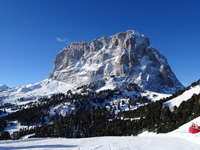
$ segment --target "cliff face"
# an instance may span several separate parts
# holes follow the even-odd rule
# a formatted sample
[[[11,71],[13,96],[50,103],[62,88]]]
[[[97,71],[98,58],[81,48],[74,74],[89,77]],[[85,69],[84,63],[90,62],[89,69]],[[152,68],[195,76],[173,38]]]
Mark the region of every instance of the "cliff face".
[[[134,83],[142,88],[153,91],[157,92],[168,93],[172,93],[179,90],[183,88],[183,86],[178,80],[172,71],[165,57],[159,53],[159,51],[150,45],[149,39],[145,36],[135,31],[129,31],[117,34],[108,38],[104,36],[96,41],[96,39],[90,42],[75,42],[70,45],[62,50],[56,57],[54,62],[54,66],[53,70],[50,75],[49,78],[62,81],[79,86],[80,86],[101,81],[101,85],[96,86],[100,88],[111,84],[117,88],[122,88],[120,87],[130,83]]]

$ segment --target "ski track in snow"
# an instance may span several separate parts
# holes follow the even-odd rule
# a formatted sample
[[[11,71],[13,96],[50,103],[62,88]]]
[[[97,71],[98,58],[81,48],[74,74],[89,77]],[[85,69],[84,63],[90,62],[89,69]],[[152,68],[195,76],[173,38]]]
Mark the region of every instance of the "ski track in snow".
[[[163,134],[159,135],[143,135],[135,137],[134,136],[122,137],[96,137],[92,138],[72,139],[57,138],[35,139],[29,139],[13,141],[0,141],[0,149],[3,150],[18,150],[22,149],[33,150],[65,150],[63,149],[72,150],[196,150],[200,149],[200,145],[198,142],[192,141],[185,137],[184,138],[170,135],[166,135]],[[200,140],[200,137],[198,137],[198,140]]]

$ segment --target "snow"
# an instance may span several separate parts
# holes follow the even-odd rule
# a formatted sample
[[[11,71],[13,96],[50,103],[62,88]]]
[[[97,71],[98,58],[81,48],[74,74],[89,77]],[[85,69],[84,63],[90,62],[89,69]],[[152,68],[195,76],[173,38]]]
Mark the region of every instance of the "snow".
[[[11,134],[14,132],[19,131],[21,129],[29,129],[34,127],[36,126],[28,126],[22,125],[17,121],[10,121],[5,129],[5,131],[7,131]]]
[[[75,87],[71,84],[68,84],[63,82],[49,79],[46,79],[42,81],[34,84],[31,84],[23,86],[17,87],[0,92],[0,95],[1,103],[8,103],[21,104],[25,104],[38,99],[38,98],[55,94],[60,93],[66,93],[69,89],[73,89]],[[21,102],[17,100],[21,98],[25,98],[28,100]]]
[[[193,87],[186,91],[182,94],[179,96],[172,99],[171,100],[164,103],[163,106],[169,106],[170,108],[174,108],[172,107],[176,106],[178,107],[183,101],[187,101],[189,99],[195,94],[199,94],[200,92],[200,85],[196,85],[198,86]]]
[[[34,134],[31,134],[27,135],[21,138],[24,139],[28,139],[30,137],[36,135]]]
[[[134,110],[140,107],[141,106],[147,105],[149,103],[137,103],[137,105],[133,106],[131,104],[130,108],[128,107],[129,101],[130,98],[115,98],[113,101],[110,101],[110,106],[111,104],[113,108],[116,107],[115,114],[118,114],[120,111],[121,110],[124,111]],[[154,102],[172,95],[168,94],[165,94],[148,91],[144,91],[146,92],[141,93],[141,96],[145,96],[148,97],[149,100],[151,100],[151,102]],[[132,97],[130,96],[137,93],[132,92],[124,91],[125,94],[126,92],[127,97],[129,94],[129,97]],[[120,109],[119,111],[118,107],[118,103],[120,103]],[[124,104],[122,104],[122,101],[124,101]]]
[[[158,101],[159,100],[163,98],[165,98],[171,96],[171,94],[167,94],[154,92],[146,90],[146,91],[140,94],[143,96],[147,96],[149,100],[150,98],[152,102]]]
[[[111,78],[105,83],[107,84],[96,91],[96,92],[100,92],[101,91],[111,89],[109,90],[113,90],[117,87],[113,84],[117,84],[115,82],[114,83],[112,78]]]
[[[71,90],[80,94],[81,94],[80,91],[76,90],[76,86],[72,84],[68,84],[64,82],[59,81],[50,79],[46,79],[42,81],[34,84],[32,84],[26,85],[5,90],[0,92],[0,106],[2,106],[2,110],[6,109],[6,113],[1,114],[1,117],[16,111],[23,108],[25,109],[31,106],[27,105],[31,102],[34,102],[34,104],[39,103],[41,102],[37,100],[42,97],[48,97],[51,95],[59,93],[65,93],[69,90]],[[137,104],[137,106],[132,106],[128,109],[129,97],[133,97],[133,95],[137,95],[137,92],[133,91],[122,90],[125,96],[125,97],[110,99],[112,100],[107,100],[106,102],[111,104],[113,106],[112,104],[118,108],[118,103],[120,103],[121,104],[122,108],[121,109],[125,111],[130,110],[136,109],[140,106],[146,104]],[[72,112],[74,108],[73,104],[67,103],[62,103],[50,108],[50,117],[54,115],[56,113],[60,114],[64,116],[68,113]],[[95,91],[98,92],[109,89],[114,89],[119,86],[117,81],[122,79],[120,78],[111,78],[107,80],[106,81],[104,86]],[[147,91],[144,92],[146,93],[142,93],[142,96],[147,96],[152,102],[160,99],[167,96],[171,96],[168,94],[161,94],[153,92]],[[11,103],[12,105],[11,107],[7,106],[5,106],[6,104]],[[15,130],[19,129],[19,124],[17,128],[17,126],[11,128],[15,128]],[[126,102],[125,103],[122,107],[122,105],[122,101]],[[117,109],[115,113],[116,113],[120,112]],[[48,117],[46,120],[47,120],[48,123]],[[96,104],[93,105],[96,106]]]
[[[0,149],[3,150],[25,149],[28,150],[62,150],[66,149],[73,150],[128,150],[134,149],[139,150],[178,150],[176,149],[186,150],[190,149],[191,150],[195,150],[200,149],[200,144],[196,140],[192,140],[186,137],[182,138],[182,137],[173,136],[169,135],[143,135],[135,137],[133,136],[121,137],[96,137],[92,138],[72,139],[57,138],[35,139],[27,139],[11,141],[0,141]]]
[[[174,131],[173,131],[169,134],[180,134],[178,135],[182,134],[181,135],[189,136],[194,137],[192,136],[196,137],[200,137],[200,133],[196,134],[192,134],[188,133],[189,128],[192,124],[193,123],[197,123],[195,124],[200,125],[200,117],[198,117],[194,119],[183,125]]]
[[[54,114],[55,116],[55,113],[57,113],[63,116],[67,116],[66,115],[67,112],[68,114],[72,112],[75,108],[76,107],[72,104],[68,102],[64,103],[63,103],[56,105],[56,106],[51,108],[50,111],[50,116],[51,118]]]

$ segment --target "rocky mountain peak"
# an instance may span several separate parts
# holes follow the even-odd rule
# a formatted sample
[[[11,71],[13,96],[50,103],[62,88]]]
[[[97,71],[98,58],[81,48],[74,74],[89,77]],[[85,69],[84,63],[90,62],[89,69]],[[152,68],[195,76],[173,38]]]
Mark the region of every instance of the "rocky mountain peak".
[[[97,89],[103,88],[107,87],[108,88],[112,87],[119,88],[126,85],[130,83],[134,83],[142,88],[153,91],[157,92],[168,93],[172,93],[179,90],[183,88],[183,86],[178,80],[172,71],[165,57],[155,48],[151,46],[148,38],[144,35],[138,32],[131,30],[111,36],[108,38],[103,36],[99,39],[92,40],[91,42],[74,42],[70,45],[62,50],[56,57],[53,70],[50,75],[49,78],[62,81],[79,86],[96,82],[101,83],[97,87]]]

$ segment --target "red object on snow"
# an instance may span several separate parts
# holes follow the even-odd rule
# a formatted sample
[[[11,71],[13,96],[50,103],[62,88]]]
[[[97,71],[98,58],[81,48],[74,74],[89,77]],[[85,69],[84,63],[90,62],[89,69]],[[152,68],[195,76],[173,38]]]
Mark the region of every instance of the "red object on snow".
[[[200,132],[200,127],[197,125],[193,123],[191,127],[190,125],[189,132],[193,134]]]

